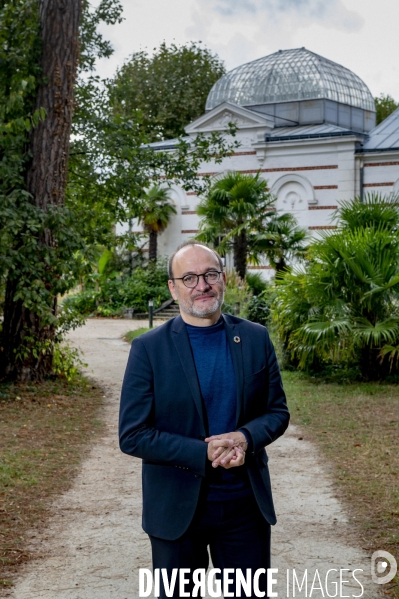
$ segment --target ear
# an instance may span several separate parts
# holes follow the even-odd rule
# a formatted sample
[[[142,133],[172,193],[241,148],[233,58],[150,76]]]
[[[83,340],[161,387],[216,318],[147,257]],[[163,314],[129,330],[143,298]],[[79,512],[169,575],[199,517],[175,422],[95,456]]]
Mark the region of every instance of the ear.
[[[174,300],[177,300],[178,298],[176,293],[175,286],[174,282],[172,280],[168,280],[168,284],[169,290]]]
[[[223,270],[222,274],[223,286],[223,291],[226,291],[226,274]]]

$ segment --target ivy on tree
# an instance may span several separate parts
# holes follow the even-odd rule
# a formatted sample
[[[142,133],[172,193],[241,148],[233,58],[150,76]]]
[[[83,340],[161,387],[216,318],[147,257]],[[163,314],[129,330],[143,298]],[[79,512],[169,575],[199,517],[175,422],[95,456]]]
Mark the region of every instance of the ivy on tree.
[[[173,154],[157,153],[145,146],[140,120],[115,113],[109,102],[107,86],[92,74],[96,58],[110,55],[112,49],[98,32],[99,22],[114,23],[120,21],[121,7],[119,0],[102,0],[94,10],[87,0],[66,0],[62,5],[56,0],[15,0],[9,3],[0,2],[0,280],[5,289],[3,322],[0,347],[1,376],[23,381],[40,380],[52,373],[54,349],[61,338],[59,330],[71,325],[65,317],[60,318],[57,307],[57,297],[73,287],[87,269],[100,243],[109,238],[111,225],[139,214],[144,190],[157,180],[173,179],[188,188],[198,188],[197,172],[202,162],[212,159],[220,161],[234,146],[217,133],[208,137],[200,136],[191,143],[181,142]],[[75,84],[79,47],[80,57],[78,83]],[[70,132],[75,134],[70,152]]]

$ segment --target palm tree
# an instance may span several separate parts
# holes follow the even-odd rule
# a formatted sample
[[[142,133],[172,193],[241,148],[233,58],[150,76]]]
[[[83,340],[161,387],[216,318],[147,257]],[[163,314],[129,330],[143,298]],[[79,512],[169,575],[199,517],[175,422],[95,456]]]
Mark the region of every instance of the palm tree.
[[[306,230],[299,227],[295,218],[292,214],[286,213],[278,215],[273,213],[267,224],[267,230],[259,233],[255,233],[251,239],[251,253],[255,255],[264,254],[268,259],[271,265],[278,273],[286,269],[289,261],[305,258],[307,250],[307,244],[308,234]]]
[[[283,274],[277,287],[276,315],[280,334],[301,366],[308,367],[319,360],[329,363],[356,361],[364,379],[376,379],[384,377],[392,366],[399,367],[399,212],[397,201],[373,195],[342,204],[336,215],[339,225],[336,231],[324,234],[321,239],[313,243],[309,250],[309,261],[305,270],[297,268]]]
[[[214,243],[222,253],[226,253],[229,249],[233,249],[234,265],[240,278],[245,279],[247,260],[249,250],[248,239],[252,231],[260,232],[265,226],[265,220],[273,208],[274,199],[267,188],[267,182],[259,177],[259,173],[255,176],[232,171],[217,180],[212,186],[208,195],[198,206],[197,213],[204,218],[200,221],[200,232],[197,238],[202,241]],[[220,245],[217,241],[221,238]]]
[[[149,261],[154,262],[157,260],[157,242],[158,234],[162,233],[167,227],[170,221],[172,214],[176,214],[176,210],[170,199],[168,189],[154,184],[145,195],[143,208],[139,220],[149,237]]]

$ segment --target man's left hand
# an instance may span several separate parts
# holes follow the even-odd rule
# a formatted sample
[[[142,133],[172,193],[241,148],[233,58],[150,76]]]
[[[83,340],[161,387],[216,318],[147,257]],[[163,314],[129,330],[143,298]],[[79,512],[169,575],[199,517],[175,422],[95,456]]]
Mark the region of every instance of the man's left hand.
[[[245,455],[248,445],[245,435],[239,431],[235,431],[219,435],[214,435],[205,439],[207,443],[217,440],[228,439],[233,441],[233,445],[229,448],[220,447],[216,449],[212,456],[212,466],[214,467],[221,466],[225,468],[229,468],[243,465],[245,459]]]

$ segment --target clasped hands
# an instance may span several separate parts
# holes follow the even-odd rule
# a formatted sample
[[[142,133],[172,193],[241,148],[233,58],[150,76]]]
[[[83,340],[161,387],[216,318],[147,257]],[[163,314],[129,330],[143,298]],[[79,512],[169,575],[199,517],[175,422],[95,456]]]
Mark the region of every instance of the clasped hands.
[[[219,435],[214,435],[205,439],[208,444],[207,456],[212,463],[212,467],[216,468],[216,467],[220,466],[227,469],[243,465],[245,461],[245,455],[248,445],[245,435],[241,431],[236,431]]]

